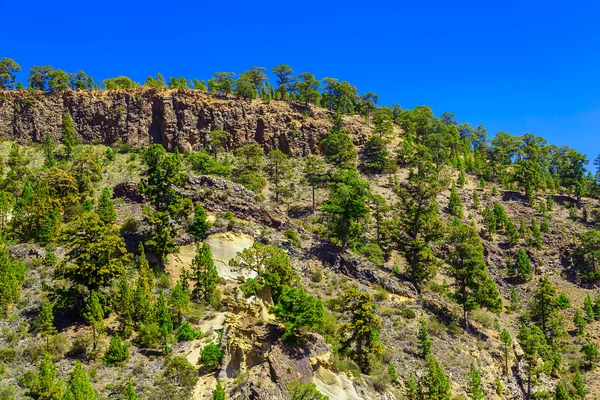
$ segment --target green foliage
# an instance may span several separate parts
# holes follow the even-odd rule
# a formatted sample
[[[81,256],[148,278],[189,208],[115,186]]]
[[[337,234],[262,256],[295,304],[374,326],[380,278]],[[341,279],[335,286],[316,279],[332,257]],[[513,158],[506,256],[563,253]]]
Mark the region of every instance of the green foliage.
[[[545,341],[544,334],[538,326],[534,326],[530,327],[523,325],[519,332],[517,338],[524,354],[523,355],[525,363],[526,371],[528,378],[528,398],[531,394],[531,385],[532,377],[537,374],[541,355],[544,351],[545,345]]]
[[[110,343],[109,347],[106,351],[103,358],[106,365],[113,366],[118,366],[123,364],[129,357],[129,345],[125,342],[122,341],[118,334],[112,337]]]
[[[243,185],[250,190],[257,194],[261,192],[266,183],[265,179],[262,175],[263,165],[264,167],[263,158],[264,150],[258,143],[251,143],[236,149],[234,153],[236,157],[236,163],[233,173],[234,177],[234,181]]]
[[[508,330],[505,329],[504,328],[500,334],[500,340],[502,341],[503,345],[503,351],[505,364],[504,366],[505,374],[508,374],[509,368],[508,361],[509,363],[509,351],[511,347],[512,343],[512,338]]]
[[[520,235],[514,223],[510,220],[508,220],[505,231],[508,243],[512,245],[515,245],[519,243]]]
[[[197,338],[202,337],[202,333],[197,331],[193,329],[189,322],[185,322],[179,326],[176,336],[176,340],[179,342],[184,341],[191,341]]]
[[[463,206],[462,201],[458,192],[455,185],[453,185],[450,196],[448,207],[450,214],[458,218],[463,218]]]
[[[36,317],[35,322],[36,330],[41,334],[47,338],[47,342],[49,337],[57,332],[56,328],[54,325],[54,321],[53,304],[47,299],[43,299],[42,306],[40,311]]]
[[[113,303],[114,308],[117,313],[117,318],[119,322],[119,330],[122,336],[126,338],[130,336],[133,330],[134,318],[136,310],[135,309],[135,295],[129,282],[125,276],[124,276],[119,280]]]
[[[301,241],[296,230],[289,228],[284,231],[284,237],[285,237],[296,247],[300,248],[302,245]]]
[[[8,249],[4,244],[0,244],[0,316],[5,315],[8,307],[19,300],[21,292],[22,285],[25,279],[26,271],[24,264],[19,261],[14,260],[10,257]]]
[[[557,299],[557,307],[560,309],[566,309],[570,307],[570,301],[567,294],[565,293],[560,293]]]
[[[269,287],[275,304],[277,304],[280,295],[285,285],[294,286],[298,281],[298,277],[292,267],[290,259],[286,252],[282,248],[255,242],[251,248],[245,249],[230,261],[230,265],[251,271],[254,271],[257,275],[256,279],[247,281],[255,285],[254,292],[260,291],[263,287]]]
[[[324,187],[327,182],[328,178],[327,171],[327,167],[324,161],[320,158],[316,156],[308,156],[306,159],[303,171],[303,179],[311,186],[312,190],[312,204],[313,214],[315,211],[315,192],[317,188]]]
[[[585,317],[584,318],[584,313],[579,309],[577,309],[574,316],[574,320],[573,321],[576,328],[576,333],[581,336],[585,333],[585,329],[587,325],[587,321]]]
[[[101,220],[106,224],[108,224],[116,222],[117,216],[114,206],[112,202],[112,190],[106,186],[102,191],[98,201],[97,209],[96,211]]]
[[[353,142],[349,135],[344,130],[334,128],[334,129],[328,136],[324,138],[321,144],[325,158],[328,162],[338,168],[354,168],[358,155]]]
[[[576,250],[571,255],[575,269],[580,275],[583,280],[594,282],[600,279],[600,273],[599,269],[600,265],[600,233],[596,230],[590,230],[583,233],[579,236],[580,243]]]
[[[587,392],[587,390],[584,383],[583,377],[580,371],[576,370],[572,383],[573,389],[573,395],[574,399],[578,399],[581,400],[585,399]]]
[[[429,337],[429,334],[427,322],[424,318],[420,320],[420,325],[418,333],[419,347],[419,353],[420,357],[426,360],[432,355],[432,342]]]
[[[143,348],[150,348],[148,349],[156,348],[158,340],[161,338],[161,334],[160,329],[157,323],[152,322],[148,322],[140,326],[138,330],[138,335],[136,339],[138,345]]]
[[[44,167],[49,168],[56,166],[56,160],[54,154],[54,144],[52,138],[49,133],[46,133],[45,137],[44,138],[44,155],[45,159],[44,163]]]
[[[207,372],[216,370],[220,365],[223,357],[223,353],[220,348],[218,344],[212,343],[203,347],[200,353],[200,356],[198,362],[202,369]]]
[[[280,196],[287,198],[291,197],[293,193],[293,187],[291,183],[292,175],[292,165],[287,155],[279,150],[271,150],[267,156],[267,161],[264,169],[267,177],[272,186],[270,190],[275,194],[275,202],[279,203]]]
[[[211,228],[211,223],[207,219],[207,215],[206,211],[203,206],[199,203],[197,203],[194,208],[194,218],[191,225],[191,230],[195,237],[197,241],[198,240],[202,239],[206,233],[207,230]]]
[[[585,313],[586,318],[588,322],[593,322],[595,319],[595,315],[593,303],[589,294],[588,294],[584,300],[584,305],[583,309]]]
[[[436,400],[450,400],[452,396],[451,389],[451,384],[450,380],[443,370],[436,358],[430,357],[427,363],[427,374],[420,380],[419,385],[425,399]]]
[[[535,218],[532,218],[531,223],[531,230],[533,235],[532,238],[531,243],[536,249],[541,250],[543,245],[543,241],[541,233],[537,225]]]
[[[587,366],[591,369],[595,367],[595,363],[600,359],[600,354],[597,347],[595,343],[590,341],[591,342],[586,343],[581,346],[581,351],[583,354],[583,358]]]
[[[193,153],[188,156],[188,160],[191,164],[191,168],[196,172],[203,175],[210,175],[228,177],[231,175],[232,167],[227,159],[221,162],[211,156],[203,150]]]
[[[470,399],[475,400],[485,400],[485,392],[484,392],[481,378],[480,373],[473,363],[471,363],[468,375],[469,381],[468,380],[467,392]]]
[[[449,275],[455,279],[455,290],[453,297],[463,308],[465,328],[469,327],[468,312],[475,310],[480,307],[484,307],[498,313],[502,308],[502,301],[493,279],[489,277],[484,255],[484,248],[476,231],[471,225],[460,224],[452,227],[448,240],[451,249],[446,261],[450,265]]]
[[[564,329],[562,318],[558,310],[556,298],[556,287],[549,281],[548,277],[544,276],[537,286],[532,302],[530,303],[529,312],[532,321],[538,325],[544,335],[545,339],[551,342],[563,335]]]
[[[329,196],[322,206],[322,210],[328,223],[328,231],[331,236],[341,241],[342,252],[346,250],[349,240],[353,239],[362,233],[363,227],[362,220],[369,215],[369,210],[367,204],[369,192],[368,183],[360,178],[356,172],[351,170],[339,170],[334,174],[333,183],[330,188]]]
[[[171,335],[173,331],[173,324],[170,312],[168,308],[166,299],[162,293],[161,294],[158,300],[155,311],[155,319],[158,325],[160,335],[162,339],[163,345],[163,349],[167,354],[169,351],[168,344],[170,343]]]
[[[368,371],[372,362],[371,355],[380,356],[383,354],[383,346],[379,339],[379,328],[381,324],[381,320],[376,311],[376,306],[373,301],[373,296],[354,287],[349,287],[345,291],[340,301],[336,306],[336,311],[340,312],[340,319],[341,323],[338,330],[341,345],[339,350],[341,354],[345,354],[358,364],[363,371]]]
[[[191,294],[188,288],[187,280],[184,283],[178,282],[172,289],[170,293],[169,302],[169,306],[172,312],[177,318],[177,326],[181,325],[183,318],[183,313],[187,311],[189,307]]]
[[[365,173],[378,174],[394,171],[395,165],[391,159],[387,147],[389,142],[378,135],[373,135],[364,146],[364,161],[361,165],[361,168]]]
[[[296,381],[287,387],[293,400],[329,400],[329,397],[324,395],[318,391],[314,383],[302,384],[300,382]]]
[[[196,369],[185,357],[171,357],[165,363],[165,367],[164,377],[170,382],[182,388],[185,396],[181,398],[190,398],[191,393],[198,379],[198,373]]]
[[[490,209],[487,205],[482,212],[483,222],[485,229],[487,238],[491,238],[497,231],[497,219],[495,214],[492,209]]]
[[[76,361],[74,363],[74,368],[69,375],[69,378],[67,384],[67,388],[64,395],[61,400],[96,400],[97,398],[95,391],[90,381],[88,376],[80,362]]]
[[[121,237],[117,226],[110,224],[105,224],[96,212],[88,212],[76,217],[64,230],[64,240],[69,246],[68,258],[72,262],[56,272],[58,276],[68,279],[76,285],[82,285],[91,290],[96,290],[110,284],[113,279],[120,276],[124,270],[124,266],[128,259],[128,255],[123,238]]]
[[[519,248],[517,255],[514,262],[509,264],[509,276],[513,277],[517,279],[522,282],[528,281],[530,278],[532,273],[532,269],[531,262],[522,248]]]
[[[571,398],[568,391],[566,387],[563,383],[559,381],[555,389],[554,396],[554,400],[571,400]]]
[[[136,83],[135,83],[128,77],[124,76],[120,76],[115,78],[109,78],[103,81],[103,84],[106,89],[130,89],[136,87]]]
[[[212,393],[212,400],[225,400],[226,398],[226,393],[224,389],[219,381],[217,381],[217,386],[213,392]]]
[[[15,74],[21,71],[21,67],[14,60],[5,57],[0,60],[0,90],[10,90],[13,88],[16,77]]]
[[[511,288],[510,301],[510,309],[513,313],[514,312],[518,311],[521,307],[521,302],[518,293],[515,288]]]
[[[278,321],[284,324],[284,332],[282,339],[288,342],[294,342],[300,337],[302,328],[307,328],[312,330],[316,330],[322,322],[324,310],[323,305],[320,300],[312,296],[308,296],[303,289],[290,286],[284,286],[281,294],[276,305],[270,310],[276,317]]]
[[[125,388],[124,392],[124,396],[125,400],[138,400],[139,398],[138,394],[137,393],[134,389],[131,380],[129,380]]]
[[[191,274],[193,285],[192,294],[194,298],[202,298],[207,302],[217,285],[219,278],[216,268],[213,261],[211,250],[209,245],[205,243],[196,243],[196,254],[194,260],[192,261]]]
[[[92,327],[93,337],[93,347],[94,353],[97,349],[98,337],[97,339],[98,334],[104,331],[104,309],[100,303],[99,298],[96,291],[92,291],[90,296],[87,300],[85,309],[83,315],[87,322]]]
[[[298,100],[304,102],[305,106],[308,106],[308,104],[318,104],[320,96],[320,81],[316,79],[312,73],[304,72],[299,75],[297,80],[292,84],[293,90],[296,94]]]
[[[64,383],[57,374],[57,370],[49,354],[44,354],[37,373],[27,373],[19,378],[19,384],[27,389],[27,395],[35,399],[46,400],[59,400],[63,399]]]

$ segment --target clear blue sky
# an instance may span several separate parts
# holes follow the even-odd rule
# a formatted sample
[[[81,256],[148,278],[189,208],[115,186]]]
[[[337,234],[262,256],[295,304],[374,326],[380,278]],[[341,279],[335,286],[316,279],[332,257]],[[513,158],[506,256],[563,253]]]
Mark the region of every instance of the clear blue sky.
[[[345,2],[307,1],[300,2],[244,1],[104,1],[100,2],[64,1],[0,1],[4,37],[0,43],[0,57],[11,57],[27,70],[33,65],[49,65],[72,72],[82,69],[97,80],[122,74],[142,83],[149,74],[207,79],[216,71],[241,71],[255,65],[270,67],[280,63],[287,63],[298,73],[309,70],[319,78],[334,77],[352,82],[361,93],[372,91],[380,95],[380,104],[396,103],[408,108],[427,103],[438,115],[445,111],[455,112],[460,122],[483,123],[491,134],[501,130],[517,135],[528,131],[547,138],[550,143],[570,145],[593,159],[600,151],[600,3],[586,0],[573,3],[546,1],[399,1]],[[26,81],[26,71],[19,78]]]

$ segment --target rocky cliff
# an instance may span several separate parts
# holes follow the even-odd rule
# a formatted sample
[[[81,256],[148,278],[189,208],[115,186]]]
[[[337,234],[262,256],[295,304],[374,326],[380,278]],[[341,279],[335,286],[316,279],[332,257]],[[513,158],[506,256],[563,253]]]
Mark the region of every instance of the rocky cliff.
[[[250,101],[233,99],[192,90],[158,90],[143,88],[127,90],[86,91],[75,92],[70,90],[58,93],[49,93],[21,91],[0,92],[0,136],[15,139],[21,142],[41,142],[47,132],[56,140],[60,138],[62,115],[69,112],[73,119],[77,135],[83,143],[96,143],[110,145],[119,141],[138,148],[152,143],[162,143],[167,149],[194,150],[200,148],[206,141],[208,132],[220,129],[230,133],[229,147],[234,148],[253,140],[263,145],[266,150],[278,148],[287,154],[296,156],[318,153],[320,141],[331,129],[331,113],[318,107],[274,101],[266,102],[260,99]],[[347,117],[344,121],[344,126],[358,145],[366,140],[369,129],[359,117]]]

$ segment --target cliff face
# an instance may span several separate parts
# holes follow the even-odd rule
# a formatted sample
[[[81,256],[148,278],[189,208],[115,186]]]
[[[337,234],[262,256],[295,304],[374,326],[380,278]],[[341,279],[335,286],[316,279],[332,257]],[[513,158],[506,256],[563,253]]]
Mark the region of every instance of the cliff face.
[[[134,147],[146,146],[151,143],[162,143],[167,149],[194,150],[200,148],[206,140],[209,132],[219,129],[230,132],[230,149],[254,140],[261,144],[268,150],[277,148],[290,155],[298,156],[319,152],[319,142],[331,129],[330,112],[320,108],[276,101],[266,103],[261,99],[249,101],[224,98],[201,92],[189,90],[169,90],[161,91],[144,88],[128,90],[92,91],[73,92],[69,90],[59,93],[0,92],[0,136],[17,140],[21,142],[41,142],[47,132],[56,140],[60,139],[62,116],[65,112],[71,114],[77,135],[83,143],[94,143],[110,145],[116,142],[126,143]],[[346,117],[344,127],[352,136],[356,144],[361,145],[368,137],[369,129],[359,117]]]

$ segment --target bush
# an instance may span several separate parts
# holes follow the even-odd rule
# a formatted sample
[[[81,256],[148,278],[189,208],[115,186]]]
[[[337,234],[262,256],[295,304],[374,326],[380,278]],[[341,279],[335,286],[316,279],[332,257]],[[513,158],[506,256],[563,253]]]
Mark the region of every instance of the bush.
[[[176,340],[179,341],[190,341],[198,338],[203,336],[201,332],[199,332],[192,328],[192,327],[189,322],[184,322],[178,329],[177,335],[176,336]]]
[[[332,362],[332,368],[334,372],[341,373],[349,373],[358,379],[361,375],[361,371],[359,366],[353,360],[344,357],[340,358],[334,355]]]
[[[185,393],[190,393],[196,384],[198,377],[195,367],[189,363],[185,357],[174,357],[167,360],[164,376],[170,381],[183,388]]]
[[[112,366],[116,366],[120,365],[129,358],[129,347],[128,343],[122,341],[119,335],[114,335],[111,339],[109,347],[106,351],[104,355],[104,364]]]
[[[214,175],[218,176],[229,177],[231,174],[232,169],[231,165],[221,163],[217,161],[207,153],[202,150],[197,152],[190,155],[189,158],[190,163],[193,170],[203,175]]]
[[[198,363],[204,371],[208,372],[216,370],[220,365],[223,357],[223,353],[220,348],[218,344],[212,343],[205,346],[201,351]]]
[[[311,277],[311,281],[315,283],[317,283],[321,282],[323,277],[323,273],[322,269],[318,268],[320,269],[315,270]]]
[[[301,247],[301,242],[296,231],[290,228],[291,229],[287,229],[284,233],[284,235],[290,242],[290,243],[296,247]]]
[[[159,339],[161,337],[158,324],[154,323],[150,323],[142,326],[139,331],[137,338],[137,343],[140,347],[145,348],[155,348]]]
[[[359,248],[359,253],[363,255],[371,262],[379,266],[383,266],[385,263],[383,252],[379,245],[376,243],[369,243]]]

